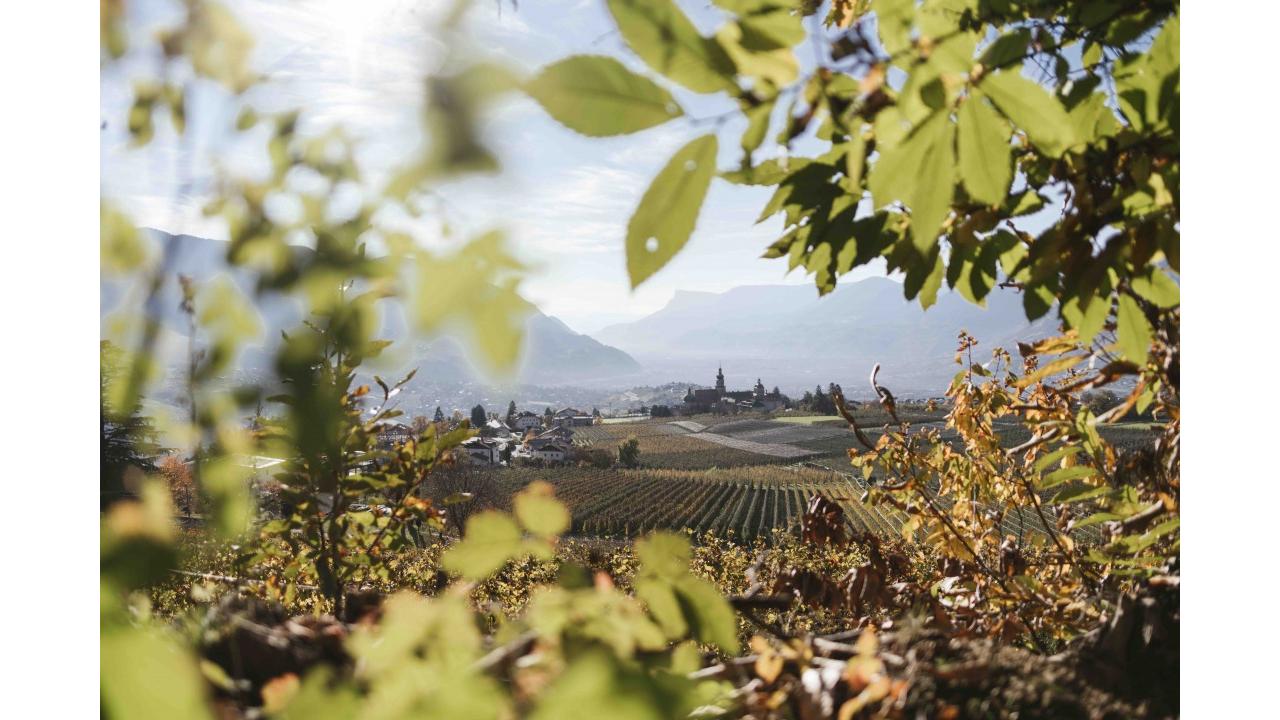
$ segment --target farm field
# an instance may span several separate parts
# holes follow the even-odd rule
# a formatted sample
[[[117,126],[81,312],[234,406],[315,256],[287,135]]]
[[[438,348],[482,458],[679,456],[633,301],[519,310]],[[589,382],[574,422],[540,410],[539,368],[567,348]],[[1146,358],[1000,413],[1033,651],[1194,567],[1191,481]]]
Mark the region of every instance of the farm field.
[[[613,449],[630,437],[640,443],[640,467],[636,469],[551,468],[547,469],[514,468],[499,471],[501,492],[509,496],[534,479],[548,480],[572,509],[574,533],[597,537],[634,537],[657,528],[728,534],[741,541],[768,540],[774,532],[793,531],[807,500],[819,491],[842,506],[852,529],[898,535],[904,518],[889,506],[871,507],[860,499],[866,489],[863,479],[848,472],[847,450],[858,442],[842,421],[825,415],[782,420],[765,417],[703,416],[690,420],[653,419],[640,422],[575,428],[575,445]],[[1156,431],[1147,423],[1130,423],[1102,428],[1100,432],[1119,447],[1135,447],[1150,440]],[[1018,538],[1037,533],[1040,521],[1029,508],[1013,508],[1000,523],[1003,531]],[[887,417],[877,412],[865,412],[865,432],[875,441]],[[1028,439],[1025,429],[1012,425],[1001,430],[1004,445],[1013,446]],[[1078,540],[1096,540],[1096,528],[1073,532]],[[917,426],[938,418],[920,414],[912,422]],[[954,440],[954,433],[946,433],[943,440]]]
[[[598,469],[585,467],[513,468],[500,473],[486,503],[509,510],[511,497],[536,479],[548,482],[572,513],[572,533],[590,537],[633,538],[656,529],[690,531],[697,535],[709,532],[743,542],[772,541],[774,533],[797,533],[799,519],[811,497],[819,492],[843,507],[848,528],[854,531],[865,531],[886,537],[900,535],[905,516],[891,506],[866,503],[861,498],[868,487],[860,476],[845,472],[838,464],[805,463],[793,465],[766,465],[716,469]],[[1038,533],[1038,521],[1031,509],[1013,509],[1000,524],[1005,533],[1019,538]],[[473,478],[496,479],[487,469],[464,469],[459,473],[473,473]],[[1095,532],[1076,531],[1077,539],[1093,540]]]
[[[634,537],[656,529],[691,531],[698,535],[709,532],[743,541],[771,540],[774,532],[798,532],[799,519],[811,497],[819,492],[843,506],[850,529],[897,536],[905,517],[895,509],[866,505],[859,499],[864,489],[859,481],[830,471],[792,466],[758,466],[721,469],[697,470],[664,469],[604,470],[582,467],[544,469],[514,468],[501,473],[499,507],[505,507],[515,493],[536,479],[551,483],[557,496],[572,512],[572,531],[579,535],[602,537]]]

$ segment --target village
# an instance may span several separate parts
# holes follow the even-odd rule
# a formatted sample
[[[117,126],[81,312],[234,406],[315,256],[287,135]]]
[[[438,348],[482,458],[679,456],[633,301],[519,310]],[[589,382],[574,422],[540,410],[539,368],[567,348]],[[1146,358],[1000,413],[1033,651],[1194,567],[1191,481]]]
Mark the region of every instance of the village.
[[[520,411],[512,401],[505,415],[486,411],[479,404],[471,409],[470,426],[478,433],[461,444],[468,462],[476,465],[541,467],[573,463],[575,458],[574,429],[605,423],[605,419],[597,408],[587,413],[571,406],[554,412],[549,406],[540,414],[527,410]],[[727,389],[723,368],[718,368],[714,388],[698,389],[690,387],[681,404],[673,408],[666,406],[645,407],[635,417],[708,414],[731,415],[752,411],[768,413],[790,406],[791,400],[776,388],[768,392],[759,378],[752,390],[732,391]],[[456,410],[447,418],[439,407],[432,421],[423,416],[415,417],[412,425],[397,423],[389,426],[379,434],[379,444],[387,449],[404,442],[425,430],[429,421],[450,430],[465,420],[462,411]]]
[[[572,462],[574,455],[573,428],[592,425],[602,421],[600,412],[585,413],[575,408],[564,408],[554,413],[549,407],[542,415],[529,411],[514,412],[514,402],[505,418],[493,413],[484,414],[482,424],[474,408],[471,423],[477,434],[462,443],[466,458],[471,464],[488,465],[532,465],[543,466]],[[390,446],[404,441],[416,434],[415,428],[398,423],[379,435],[380,442]],[[456,417],[445,426],[455,426],[461,421]]]

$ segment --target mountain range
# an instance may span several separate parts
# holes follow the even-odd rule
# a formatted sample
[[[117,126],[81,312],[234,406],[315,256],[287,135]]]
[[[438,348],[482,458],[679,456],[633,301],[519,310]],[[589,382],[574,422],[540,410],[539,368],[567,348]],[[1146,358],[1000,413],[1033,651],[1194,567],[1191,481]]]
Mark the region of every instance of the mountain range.
[[[944,289],[928,311],[903,297],[902,284],[888,278],[875,277],[842,284],[826,297],[819,297],[813,285],[742,286],[720,293],[678,290],[664,308],[638,320],[609,326],[590,336],[575,332],[559,319],[536,311],[530,315],[517,383],[550,387],[571,386],[613,391],[633,386],[670,384],[673,380],[711,386],[718,366],[723,366],[730,389],[749,389],[758,378],[791,394],[838,381],[853,398],[870,394],[866,377],[873,364],[882,364],[881,380],[901,397],[940,396],[956,371],[954,356],[959,331],[965,330],[981,342],[975,357],[986,359],[994,346],[1013,348],[1017,341],[1052,334],[1057,321],[1050,315],[1032,324],[1026,320],[1018,293],[995,288],[981,308]],[[148,311],[162,323],[161,348],[171,363],[178,363],[186,349],[187,321],[178,308],[181,292],[175,277],[181,272],[200,283],[226,272],[246,295],[253,295],[252,274],[225,264],[226,243],[192,236],[149,231],[171,257],[169,278]],[[393,341],[393,367],[378,370],[388,377],[413,366],[436,388],[492,385],[469,363],[464,347],[451,337],[412,338],[400,312],[393,305],[384,313],[381,337]],[[289,299],[266,297],[254,300],[265,328],[263,345],[246,349],[238,368],[254,374],[268,371],[273,341],[302,322],[302,307]],[[105,334],[110,313],[130,288],[104,278],[101,284],[101,317]]]
[[[626,353],[574,331],[558,319],[534,310],[526,321],[526,342],[517,375],[519,382],[546,385],[598,383],[639,372],[640,365]],[[175,354],[185,352],[188,323],[180,308],[181,290],[176,276],[187,275],[200,285],[221,274],[228,275],[245,295],[253,297],[253,273],[229,266],[226,262],[227,243],[189,235],[174,235],[156,230],[148,231],[170,260],[165,282],[147,310],[149,316],[161,321],[161,348],[170,362],[176,361]],[[405,368],[418,368],[419,376],[441,382],[470,383],[484,380],[467,359],[464,347],[452,337],[415,338],[406,346],[411,337],[400,309],[389,304],[384,311],[379,337],[393,341],[392,350],[397,364]],[[269,367],[272,347],[282,331],[296,330],[304,319],[301,305],[292,299],[269,295],[253,299],[264,327],[263,344],[244,349],[238,368],[249,373],[264,371]],[[105,332],[111,311],[123,301],[130,287],[103,277],[100,288],[100,318]],[[308,248],[295,247],[293,252],[310,253]]]
[[[784,390],[838,382],[854,397],[870,392],[866,377],[874,363],[882,364],[882,380],[900,395],[940,395],[956,371],[954,359],[958,333],[964,329],[980,341],[977,357],[985,358],[995,346],[1012,348],[1017,341],[1052,333],[1055,322],[1051,316],[1030,324],[1025,317],[1020,295],[1010,290],[993,290],[983,308],[945,290],[928,310],[904,299],[902,284],[888,278],[875,277],[841,285],[826,297],[819,297],[813,285],[742,286],[722,293],[677,292],[664,308],[640,320],[610,326],[596,333],[596,337],[633,355],[651,376],[695,378],[710,385],[718,365],[723,365],[730,388],[750,388],[759,376],[769,387],[780,385]]]

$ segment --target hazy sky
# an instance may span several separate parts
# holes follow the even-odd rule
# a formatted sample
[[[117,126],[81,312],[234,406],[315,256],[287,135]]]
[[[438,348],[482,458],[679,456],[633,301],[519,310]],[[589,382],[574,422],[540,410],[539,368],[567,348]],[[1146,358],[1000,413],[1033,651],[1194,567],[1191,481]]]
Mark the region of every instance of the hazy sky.
[[[800,271],[787,276],[785,260],[759,260],[760,252],[781,232],[779,217],[757,226],[753,221],[772,190],[714,181],[693,237],[682,254],[634,293],[627,287],[623,251],[626,222],[651,178],[682,143],[718,127],[712,122],[682,119],[633,135],[605,139],[581,137],[555,123],[530,100],[514,96],[499,107],[485,128],[486,137],[504,164],[502,175],[479,177],[440,188],[439,218],[462,232],[504,227],[519,255],[538,266],[525,291],[543,310],[586,332],[620,320],[638,317],[662,307],[676,290],[723,290],[740,285],[810,282]],[[255,34],[254,64],[271,82],[248,93],[242,102],[268,111],[294,105],[304,110],[304,131],[340,123],[363,141],[361,162],[372,175],[412,156],[421,138],[422,77],[437,68],[444,48],[432,18],[453,3],[442,0],[243,0],[226,3]],[[135,58],[103,74],[101,177],[103,195],[118,201],[142,225],[225,238],[224,230],[200,217],[200,193],[215,164],[251,173],[262,149],[223,132],[240,108],[225,92],[200,83],[188,109],[189,138],[184,148],[164,122],[158,125],[156,139],[144,151],[130,150],[123,130],[130,80],[156,72],[153,59]],[[636,71],[652,74],[623,44],[601,0],[523,0],[515,10],[508,1],[478,0],[468,18],[473,53],[498,57],[523,74],[572,53],[615,55]],[[173,17],[176,2],[130,2],[131,24],[139,35]],[[708,119],[733,108],[726,95],[702,97],[671,87],[690,116]],[[741,157],[737,142],[745,124],[737,118],[720,126],[720,168],[734,167]],[[704,0],[684,0],[680,3],[706,33],[721,21],[720,11]],[[439,243],[438,221],[413,228],[422,243]],[[182,172],[187,173],[189,193],[180,193]],[[803,45],[797,52],[803,65],[810,58]]]

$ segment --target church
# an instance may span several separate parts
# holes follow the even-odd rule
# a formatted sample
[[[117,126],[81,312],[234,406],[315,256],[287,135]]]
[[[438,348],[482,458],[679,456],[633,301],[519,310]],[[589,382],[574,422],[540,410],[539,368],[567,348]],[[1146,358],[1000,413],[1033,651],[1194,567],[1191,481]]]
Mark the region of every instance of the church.
[[[695,389],[691,387],[683,399],[682,413],[689,414],[716,412],[736,412],[743,410],[771,411],[782,408],[790,400],[775,387],[773,391],[767,391],[759,377],[753,390],[727,391],[722,366],[717,373],[715,387],[711,389]]]

